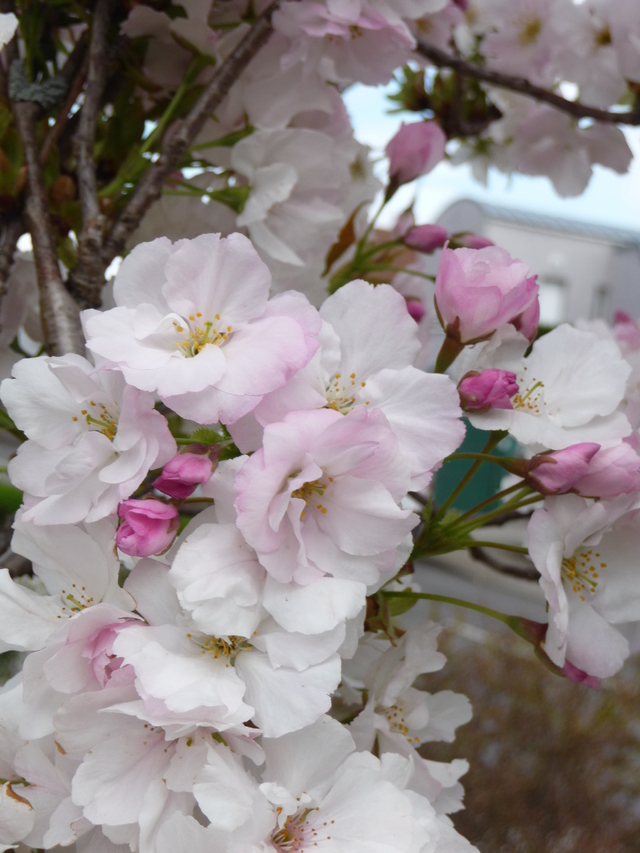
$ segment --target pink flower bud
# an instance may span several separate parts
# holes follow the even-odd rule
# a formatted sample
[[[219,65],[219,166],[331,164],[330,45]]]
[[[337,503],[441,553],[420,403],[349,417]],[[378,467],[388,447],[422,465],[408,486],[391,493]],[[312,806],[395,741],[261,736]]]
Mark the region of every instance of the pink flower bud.
[[[466,232],[461,234],[454,235],[453,239],[458,246],[460,247],[472,249],[480,249],[496,245],[493,241],[485,237]]]
[[[623,494],[630,494],[640,490],[640,457],[634,448],[626,442],[621,442],[618,446],[602,448],[590,459],[587,473],[574,483],[572,491],[584,496],[590,497],[611,498]]]
[[[527,462],[523,460],[528,470],[524,476],[529,485],[537,491],[544,495],[563,494],[574,489],[576,483],[586,476],[589,471],[589,463],[600,449],[600,445],[595,443],[580,443],[561,450],[537,455]]]
[[[417,324],[422,320],[426,312],[425,306],[417,299],[406,298],[407,311]]]
[[[487,411],[491,408],[504,409],[513,409],[510,398],[518,392],[518,386],[516,380],[516,374],[507,371],[496,369],[488,369],[481,372],[471,371],[464,376],[458,386],[462,409],[466,411],[479,412]]]
[[[121,551],[132,556],[145,557],[161,553],[170,546],[179,527],[179,518],[177,509],[171,505],[155,499],[138,500],[130,499],[121,503],[118,508],[118,515],[123,520],[116,533],[116,545]]]
[[[443,328],[449,337],[463,344],[472,343],[489,338],[499,326],[516,321],[538,298],[538,287],[535,276],[529,276],[529,268],[520,261],[512,259],[505,250],[494,246],[481,249],[443,249],[436,277],[435,292],[436,309]]]
[[[407,246],[421,252],[429,254],[445,245],[448,235],[446,229],[434,224],[426,224],[411,228],[404,236],[404,241]]]
[[[408,124],[403,123],[397,133],[389,142],[385,152],[389,160],[389,173],[390,183],[396,186],[407,183],[429,172],[443,159],[445,151],[446,135],[438,124],[433,121],[426,121]]]
[[[175,455],[165,466],[160,476],[154,481],[153,486],[158,490],[176,499],[184,499],[193,493],[198,485],[208,482],[217,464],[218,448],[209,448],[202,445],[191,445],[183,451]]]

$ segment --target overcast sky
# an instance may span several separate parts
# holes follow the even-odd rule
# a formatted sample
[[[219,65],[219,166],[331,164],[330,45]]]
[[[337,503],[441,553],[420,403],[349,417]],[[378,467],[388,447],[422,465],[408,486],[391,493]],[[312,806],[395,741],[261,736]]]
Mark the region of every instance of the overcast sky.
[[[556,194],[547,178],[516,176],[509,178],[493,170],[487,188],[475,181],[466,166],[452,167],[444,163],[419,181],[400,190],[393,202],[394,208],[389,217],[407,206],[417,193],[416,216],[419,222],[433,221],[448,204],[459,198],[470,198],[536,212],[640,231],[640,129],[633,128],[627,131],[627,137],[636,157],[628,174],[620,176],[609,170],[597,166],[586,192],[577,198],[563,199]],[[403,116],[385,114],[391,103],[386,99],[383,88],[353,86],[344,96],[355,130],[356,137],[381,154],[386,144],[403,120]],[[412,120],[412,116],[404,115],[405,120]]]

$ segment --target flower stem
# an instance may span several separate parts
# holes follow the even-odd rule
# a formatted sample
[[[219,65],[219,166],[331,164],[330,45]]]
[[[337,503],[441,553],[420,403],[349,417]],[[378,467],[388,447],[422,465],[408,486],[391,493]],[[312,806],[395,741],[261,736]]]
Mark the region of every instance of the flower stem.
[[[476,459],[472,465],[449,496],[442,505],[432,520],[436,522],[440,520],[465,488],[477,472],[484,459]],[[490,453],[507,434],[503,431],[492,431],[479,457]]]
[[[434,373],[444,373],[447,369],[455,360],[464,348],[464,345],[457,339],[449,335],[446,335],[437,357],[434,369]]]
[[[421,593],[409,591],[388,591],[383,589],[381,592],[385,597],[400,598],[412,598],[418,600],[429,600],[462,607],[494,618],[508,625],[512,617],[497,611],[463,600],[445,596],[427,593]]]

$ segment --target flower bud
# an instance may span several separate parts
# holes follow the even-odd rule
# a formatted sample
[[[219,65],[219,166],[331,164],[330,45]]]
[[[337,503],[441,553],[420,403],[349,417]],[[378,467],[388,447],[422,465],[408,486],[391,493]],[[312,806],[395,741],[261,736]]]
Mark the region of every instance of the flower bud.
[[[404,235],[404,243],[409,247],[424,253],[429,254],[445,245],[448,235],[447,230],[435,224],[426,224],[413,227]]]
[[[417,324],[422,320],[426,312],[425,307],[420,300],[416,299],[406,298],[407,311]]]
[[[480,249],[443,249],[436,277],[435,292],[435,304],[441,324],[448,336],[463,345],[488,339],[499,326],[516,321],[538,300],[538,287],[535,276],[529,276],[529,268],[520,261],[512,259],[505,250],[493,246]]]
[[[389,174],[390,184],[395,187],[409,182],[429,172],[443,159],[445,151],[446,135],[438,124],[433,121],[425,121],[408,124],[403,123],[395,136],[391,139],[386,148],[385,152],[389,160]]]
[[[174,539],[180,523],[177,509],[171,505],[155,499],[138,500],[130,499],[121,503],[118,508],[118,514],[122,521],[116,533],[116,545],[122,551],[130,556],[145,557],[161,553],[169,547]]]
[[[577,482],[589,473],[589,463],[600,449],[600,445],[595,443],[580,443],[561,450],[537,455],[530,460],[522,460],[528,469],[524,476],[528,484],[537,491],[545,495],[563,494],[574,489]]]
[[[590,460],[587,473],[573,484],[572,491],[584,496],[590,497],[611,498],[623,494],[630,494],[640,490],[640,457],[634,448],[625,441],[614,447],[601,448]]]
[[[154,488],[176,499],[183,499],[191,495],[199,484],[205,484],[210,478],[217,465],[218,448],[207,448],[202,445],[191,445],[183,451],[177,454],[165,465],[161,475],[153,483]]]
[[[471,371],[464,376],[458,386],[462,410],[473,412],[485,412],[491,408],[506,409],[513,409],[511,399],[518,391],[518,386],[516,380],[516,374],[507,371],[496,369],[488,369],[481,372]]]

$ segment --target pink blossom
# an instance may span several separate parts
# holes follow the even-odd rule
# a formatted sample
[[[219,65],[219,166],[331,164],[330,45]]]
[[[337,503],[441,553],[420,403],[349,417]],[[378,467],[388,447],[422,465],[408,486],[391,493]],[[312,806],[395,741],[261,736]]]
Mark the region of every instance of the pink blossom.
[[[413,227],[405,234],[404,241],[406,245],[421,252],[429,254],[444,245],[448,236],[447,230],[435,224],[425,224],[419,226]]]
[[[210,478],[217,464],[218,449],[198,445],[190,445],[189,447],[177,454],[165,465],[161,475],[153,483],[154,488],[176,499],[183,499],[191,495],[199,484],[204,485]]]
[[[179,525],[179,516],[176,508],[159,500],[151,499],[141,500],[131,499],[121,503],[118,508],[118,514],[123,521],[116,532],[116,544],[121,551],[132,556],[145,557],[160,553],[168,548],[174,538]]]
[[[529,276],[529,268],[522,262],[512,259],[506,251],[497,247],[487,247],[479,250],[465,248],[454,250],[445,248],[442,253],[436,277],[435,300],[440,321],[447,335],[462,343],[467,344],[486,339],[501,325],[515,322],[538,298],[538,287],[535,276]]]
[[[528,308],[523,311],[522,313],[512,320],[512,325],[531,342],[535,340],[538,330],[540,318],[540,307],[539,300],[535,299]]]
[[[525,462],[529,470],[526,476],[527,482],[535,489],[544,495],[562,494],[572,490],[576,483],[588,474],[590,461],[600,449],[600,444],[586,442],[578,444],[551,453],[535,455],[529,462]]]
[[[433,121],[427,121],[408,124],[403,123],[399,130],[386,147],[385,152],[389,160],[389,176],[391,185],[396,186],[410,182],[432,170],[443,158],[445,153],[446,135],[439,125]]]
[[[489,369],[481,372],[471,371],[464,376],[458,385],[463,411],[486,411],[490,408],[513,409],[511,399],[518,391],[518,386],[516,380],[516,374],[507,371],[495,369]]]
[[[329,572],[337,577],[371,583],[377,582],[381,572],[391,572],[396,564],[397,550],[417,521],[416,515],[400,508],[399,503],[410,483],[410,468],[382,411],[357,407],[345,415],[333,409],[291,412],[280,422],[265,426],[263,446],[246,461],[235,479],[238,526],[268,572],[281,582],[311,583]]]

